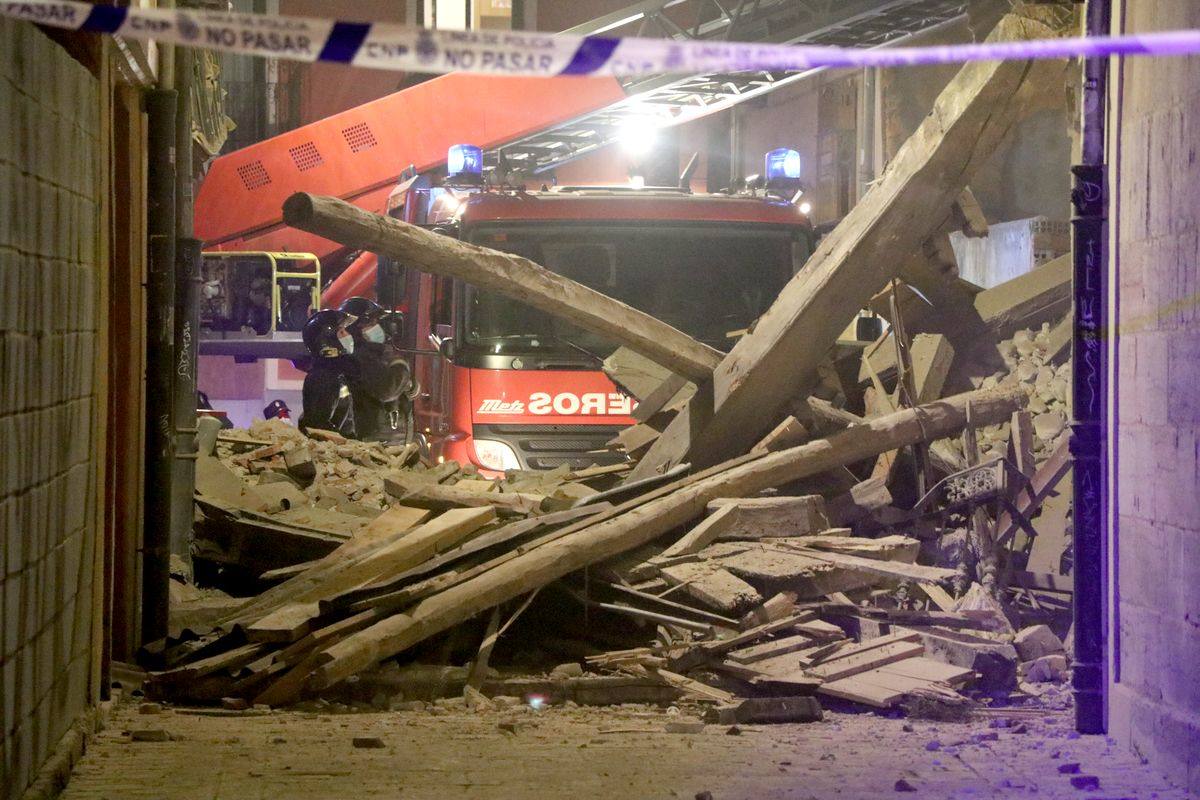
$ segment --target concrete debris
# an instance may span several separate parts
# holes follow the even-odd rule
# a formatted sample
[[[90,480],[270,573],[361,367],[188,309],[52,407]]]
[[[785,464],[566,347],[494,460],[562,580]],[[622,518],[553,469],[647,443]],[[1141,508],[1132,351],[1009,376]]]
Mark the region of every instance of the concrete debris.
[[[1022,661],[1033,661],[1044,656],[1065,654],[1065,649],[1062,642],[1047,625],[1036,625],[1021,630],[1017,635],[1013,644]]]

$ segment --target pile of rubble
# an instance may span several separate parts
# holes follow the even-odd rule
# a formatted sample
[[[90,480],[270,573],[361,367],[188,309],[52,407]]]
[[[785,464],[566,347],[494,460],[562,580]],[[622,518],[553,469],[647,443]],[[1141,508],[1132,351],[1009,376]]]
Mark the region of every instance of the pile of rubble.
[[[630,460],[614,466],[488,478],[454,463],[426,464],[416,448],[384,448],[270,422],[218,435],[197,461],[198,553],[277,583],[231,610],[212,627],[149,646],[150,694],[177,701],[287,705],[357,686],[388,686],[407,697],[453,693],[480,707],[513,695],[537,702],[662,702],[686,698],[711,705],[710,717],[724,722],[819,719],[821,702],[960,709],[995,692],[1038,693],[1037,681],[1061,681],[1068,667],[1060,635],[1069,623],[1066,410],[1070,395],[1070,259],[1065,256],[1003,285],[980,291],[936,263],[949,231],[987,229],[965,187],[971,169],[1021,111],[1020,90],[1046,67],[1016,61],[971,65],[950,83],[931,116],[868,194],[828,237],[771,308],[724,356],[660,322],[516,256],[470,245],[328,199],[297,194],[284,208],[289,225],[512,295],[621,343],[605,371],[639,402],[635,424],[613,442]],[[882,303],[891,327],[874,343],[839,339],[861,308]],[[568,662],[540,676],[516,656],[494,659],[512,641]],[[1002,20],[1000,37],[1047,35],[1027,17]],[[911,251],[920,255],[900,269],[878,254]]]

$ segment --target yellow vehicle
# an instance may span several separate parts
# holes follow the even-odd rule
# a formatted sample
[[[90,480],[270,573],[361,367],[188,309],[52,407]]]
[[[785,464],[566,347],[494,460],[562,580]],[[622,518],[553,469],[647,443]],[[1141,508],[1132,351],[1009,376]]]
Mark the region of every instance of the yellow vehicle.
[[[200,355],[235,355],[241,358],[298,358],[304,355],[301,333],[308,318],[320,306],[321,268],[319,258],[311,253],[256,251],[212,251],[203,253],[200,311]]]

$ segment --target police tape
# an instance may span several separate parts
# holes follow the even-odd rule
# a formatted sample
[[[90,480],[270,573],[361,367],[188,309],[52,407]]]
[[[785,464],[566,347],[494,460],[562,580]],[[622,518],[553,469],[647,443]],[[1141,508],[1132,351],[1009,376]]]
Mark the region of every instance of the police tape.
[[[133,8],[60,0],[29,0],[17,3],[0,0],[0,15],[55,27],[303,62],[326,61],[378,69],[430,73],[462,72],[513,76],[606,75],[626,77],[665,73],[684,74],[770,70],[797,71],[826,67],[890,67],[994,60],[1098,57],[1121,55],[1175,56],[1200,52],[1200,30],[1184,30],[1128,36],[1065,38],[936,46],[863,49],[817,46],[571,35],[515,31],[458,31],[422,29],[396,25],[186,9]]]

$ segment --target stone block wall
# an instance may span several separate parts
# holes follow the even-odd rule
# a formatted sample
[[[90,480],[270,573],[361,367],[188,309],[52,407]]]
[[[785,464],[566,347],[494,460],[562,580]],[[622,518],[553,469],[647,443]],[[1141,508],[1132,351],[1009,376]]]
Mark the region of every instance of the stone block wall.
[[[94,562],[97,543],[95,467],[100,451],[93,429],[99,274],[97,240],[100,215],[100,101],[98,80],[35,27],[0,19],[0,640],[0,799],[19,796],[69,727],[94,700],[91,684]]]
[[[1117,647],[1110,696],[1109,731],[1175,780],[1200,793],[1200,477],[1197,448],[1200,441],[1200,57],[1165,59],[1127,59],[1114,74],[1115,101],[1111,127],[1115,211],[1113,276],[1118,305],[1117,444],[1118,515],[1116,521],[1114,634]],[[1200,4],[1170,0],[1127,0],[1114,8],[1115,27],[1129,33],[1200,27]]]

